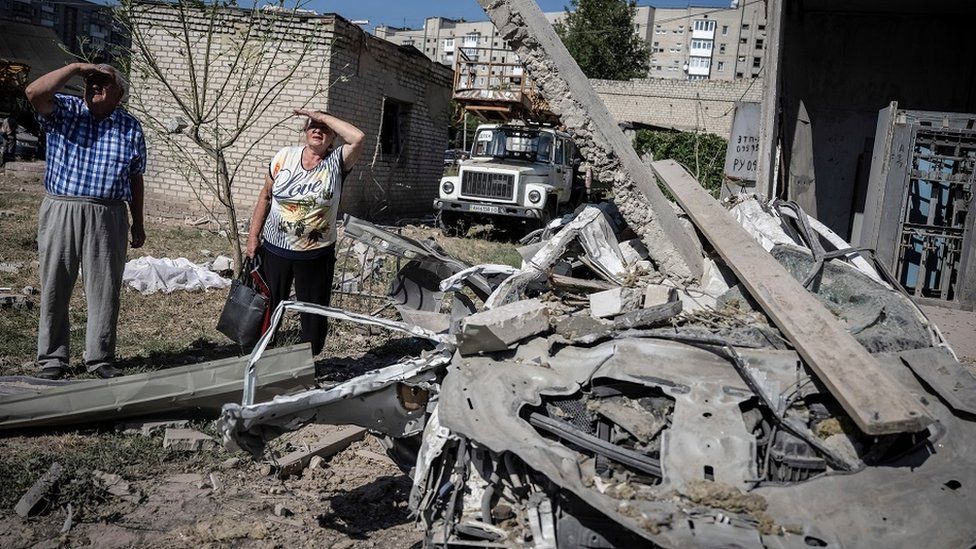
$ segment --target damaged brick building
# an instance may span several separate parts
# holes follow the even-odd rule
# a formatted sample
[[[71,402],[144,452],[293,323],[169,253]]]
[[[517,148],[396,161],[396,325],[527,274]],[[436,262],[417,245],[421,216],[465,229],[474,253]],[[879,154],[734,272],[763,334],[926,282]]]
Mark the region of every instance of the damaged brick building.
[[[359,127],[367,134],[364,158],[346,180],[341,203],[342,212],[373,219],[387,219],[418,214],[429,210],[442,169],[442,155],[447,146],[452,70],[431,61],[411,47],[402,47],[370,35],[359,27],[335,14],[278,14],[284,45],[280,48],[282,58],[298,55],[303,41],[312,38],[313,45],[295,75],[258,122],[245,132],[228,154],[229,162],[242,162],[234,181],[234,200],[242,218],[246,216],[262,184],[268,161],[279,148],[302,143],[301,120],[282,120],[312,97],[307,107],[326,111]],[[198,217],[207,213],[195,197],[202,189],[189,185],[178,161],[158,136],[149,135],[146,208],[149,215],[176,218]],[[156,3],[140,15],[151,29],[146,38],[162,71],[179,86],[190,86],[190,75],[182,46],[182,28],[175,10]],[[132,101],[151,106],[157,119],[175,124],[179,111],[172,96],[159,81],[134,72],[132,79]],[[190,54],[202,59],[204,55],[205,41],[198,35]],[[181,135],[173,139],[192,148],[189,136]],[[229,79],[228,86],[246,86],[243,75],[240,80]],[[235,29],[229,29],[226,39],[233,40]],[[202,24],[191,32],[205,33]],[[205,198],[215,208],[216,199]]]

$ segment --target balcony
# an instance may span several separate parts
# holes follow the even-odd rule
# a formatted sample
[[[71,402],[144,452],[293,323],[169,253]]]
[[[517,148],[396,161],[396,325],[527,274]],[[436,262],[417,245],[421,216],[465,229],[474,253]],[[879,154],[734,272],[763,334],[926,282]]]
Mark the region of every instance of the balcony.
[[[689,66],[688,71],[688,75],[693,75],[708,76],[710,72],[710,66]]]
[[[696,29],[692,31],[692,39],[700,39],[713,40],[715,35],[715,28],[711,27],[706,30],[700,30]]]
[[[689,50],[689,55],[695,57],[703,57],[710,58],[713,52],[712,43],[710,40],[703,45],[697,45],[693,41],[692,46]]]

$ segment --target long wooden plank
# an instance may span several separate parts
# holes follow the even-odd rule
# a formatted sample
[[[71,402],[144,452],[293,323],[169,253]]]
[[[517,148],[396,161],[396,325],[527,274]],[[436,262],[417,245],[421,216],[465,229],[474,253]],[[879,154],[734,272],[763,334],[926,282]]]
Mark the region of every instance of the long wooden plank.
[[[742,228],[722,205],[708,194],[688,172],[673,160],[664,160],[651,163],[651,168],[749,292],[790,341],[801,356],[864,433],[875,435],[921,431],[934,420],[914,396],[885,373],[879,363],[836,321],[832,314]]]

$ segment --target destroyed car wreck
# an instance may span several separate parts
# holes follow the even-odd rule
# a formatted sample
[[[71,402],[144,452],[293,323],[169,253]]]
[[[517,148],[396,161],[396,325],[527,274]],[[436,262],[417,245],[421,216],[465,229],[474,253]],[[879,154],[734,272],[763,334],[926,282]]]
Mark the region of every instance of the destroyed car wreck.
[[[584,207],[549,226],[549,238],[521,249],[528,256],[521,269],[475,268],[428,254],[398,273],[442,271],[440,299],[424,301],[427,313],[448,317],[443,330],[300,303],[283,303],[274,320],[289,309],[378,326],[430,341],[434,349],[336,385],[255,403],[247,390],[244,404],[226,404],[221,421],[225,441],[260,456],[268,440],[312,422],[359,425],[387,438],[391,456],[413,476],[410,506],[425,529],[429,546],[627,547],[644,545],[773,547],[927,543],[945,547],[970,544],[976,535],[966,494],[973,481],[976,383],[917,307],[853,250],[789,203],[767,204],[750,197],[731,205],[731,216],[808,290],[867,351],[890,382],[910,394],[927,418],[922,426],[879,435],[867,435],[720,260],[705,259],[701,284],[677,285],[658,273],[609,204]],[[346,225],[374,250],[418,258],[409,240],[353,218]],[[252,364],[260,358],[270,332],[252,354]],[[259,368],[252,370],[244,387],[253,387]]]

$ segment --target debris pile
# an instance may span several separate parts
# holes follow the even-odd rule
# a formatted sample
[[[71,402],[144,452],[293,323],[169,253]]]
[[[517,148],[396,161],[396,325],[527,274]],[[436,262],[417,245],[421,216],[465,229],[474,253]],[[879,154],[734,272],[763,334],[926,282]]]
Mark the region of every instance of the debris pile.
[[[723,213],[761,251],[782,269],[793,286],[828,313],[833,328],[852,338],[877,370],[879,389],[909,400],[857,402],[857,376],[836,380],[829,361],[816,370],[798,348],[817,358],[820,349],[840,349],[836,341],[797,340],[799,331],[777,321],[753,289],[769,283],[761,271],[735,276],[716,249],[706,247],[699,283],[665,277],[645,250],[655,243],[637,239],[610,203],[583,206],[526,239],[521,269],[492,265],[470,266],[448,256],[431,240],[419,242],[354,218],[345,219],[345,235],[371,248],[370,255],[403,261],[387,293],[402,321],[296,302],[284,302],[274,316],[273,329],[287,311],[306,312],[390,330],[429,341],[433,348],[339,384],[258,402],[246,393],[243,404],[225,404],[220,422],[226,445],[261,455],[270,439],[310,423],[359,426],[385,438],[390,457],[414,478],[410,506],[427,533],[428,545],[571,547],[580,546],[692,545],[784,546],[813,543],[831,545],[905,534],[903,530],[881,534],[869,526],[877,515],[924,533],[927,520],[913,509],[919,501],[958,521],[958,530],[943,535],[972,535],[961,508],[950,504],[940,478],[953,478],[966,487],[972,477],[973,398],[959,399],[949,379],[973,388],[973,380],[919,309],[881,272],[832,233],[812,231],[809,218],[794,205],[746,197],[727,203]],[[259,341],[251,360],[259,360],[274,331]],[[863,427],[862,405],[878,411]],[[927,381],[941,369],[946,378]]]

